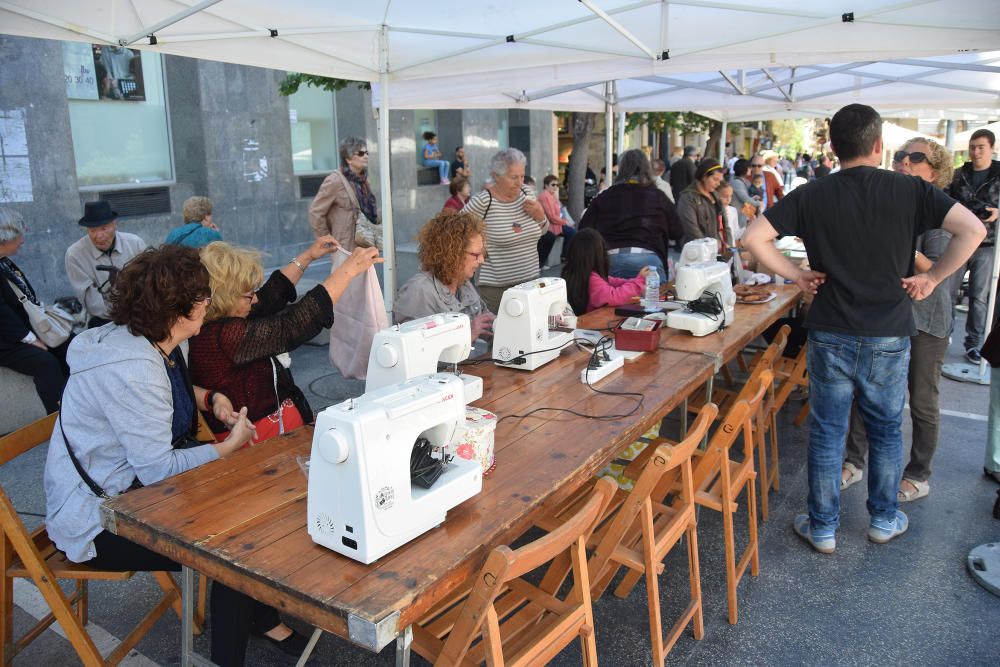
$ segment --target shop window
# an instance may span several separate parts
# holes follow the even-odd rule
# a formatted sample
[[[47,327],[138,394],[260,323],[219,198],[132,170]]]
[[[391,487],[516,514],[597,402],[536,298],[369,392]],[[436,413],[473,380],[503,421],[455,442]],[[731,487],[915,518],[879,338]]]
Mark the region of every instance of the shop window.
[[[172,182],[173,172],[162,61],[160,54],[110,46],[64,42],[63,47],[65,77],[78,184],[82,189]]]
[[[336,113],[335,96],[333,92],[309,86],[304,86],[288,97],[293,167],[294,174],[328,173],[339,167],[339,153],[335,121]]]

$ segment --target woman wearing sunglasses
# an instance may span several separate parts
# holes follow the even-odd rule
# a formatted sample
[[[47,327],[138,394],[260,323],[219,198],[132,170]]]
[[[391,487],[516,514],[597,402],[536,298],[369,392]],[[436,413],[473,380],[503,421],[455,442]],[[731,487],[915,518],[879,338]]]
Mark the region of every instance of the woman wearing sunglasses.
[[[938,443],[940,422],[939,407],[939,388],[942,366],[953,324],[952,296],[957,273],[939,284],[930,296],[912,304],[917,334],[911,338],[911,351],[908,380],[910,410],[913,434],[909,461],[904,470],[898,493],[899,502],[908,502],[928,495],[931,461]],[[953,172],[952,156],[945,148],[930,139],[913,138],[896,152],[893,159],[903,173],[918,177],[943,189],[950,184]],[[863,422],[855,404],[852,410],[851,427],[847,438],[846,455],[842,473],[842,489],[862,480],[868,443]],[[926,272],[942,254],[951,236],[942,229],[932,229],[918,237],[914,262],[914,273]]]
[[[492,322],[496,318],[471,282],[475,273],[486,260],[486,224],[481,218],[468,212],[457,212],[446,209],[433,218],[420,230],[418,238],[421,269],[400,288],[396,298],[394,316],[397,324],[439,313],[458,312],[467,314],[471,318],[473,342],[482,335],[492,335]]]
[[[349,137],[340,142],[341,166],[324,180],[309,209],[309,221],[316,238],[331,234],[345,250],[353,250],[357,244],[355,238],[359,216],[363,215],[374,224],[379,223],[376,199],[368,183],[369,154],[365,140],[357,137]]]

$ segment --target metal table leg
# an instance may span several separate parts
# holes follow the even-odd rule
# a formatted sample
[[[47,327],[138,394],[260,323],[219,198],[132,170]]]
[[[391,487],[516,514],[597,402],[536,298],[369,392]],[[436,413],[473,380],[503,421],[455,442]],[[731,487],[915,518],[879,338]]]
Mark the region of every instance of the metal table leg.
[[[680,440],[686,437],[688,429],[688,400],[685,396],[681,404],[680,427]]]
[[[211,661],[195,653],[193,647],[194,613],[195,589],[195,571],[187,566],[182,566],[182,617],[181,640],[181,667],[190,667],[195,664],[200,667],[214,665]]]
[[[706,404],[711,402],[714,388],[714,373],[706,383]],[[707,449],[708,437],[709,438],[707,430],[700,447],[703,450]]]
[[[413,637],[412,630],[412,626],[407,626],[400,635],[397,636],[396,643],[396,658],[395,663],[396,667],[409,667],[410,661],[410,649]]]
[[[304,667],[312,653],[319,639],[323,632],[320,628],[315,628],[304,650],[296,664],[296,667]]]

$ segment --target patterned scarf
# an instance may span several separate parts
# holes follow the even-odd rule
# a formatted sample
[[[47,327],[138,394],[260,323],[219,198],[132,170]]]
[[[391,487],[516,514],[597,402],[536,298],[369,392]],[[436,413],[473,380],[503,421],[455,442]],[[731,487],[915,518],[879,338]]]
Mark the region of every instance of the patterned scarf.
[[[13,261],[6,256],[0,259],[0,272],[4,278],[14,283],[29,300],[37,305],[39,303],[32,287],[23,274]]]
[[[367,170],[361,172],[361,174],[356,174],[349,166],[345,165],[342,168],[342,172],[346,179],[353,185],[358,203],[362,213],[374,224],[377,220],[377,204],[376,199],[369,186],[367,179]]]

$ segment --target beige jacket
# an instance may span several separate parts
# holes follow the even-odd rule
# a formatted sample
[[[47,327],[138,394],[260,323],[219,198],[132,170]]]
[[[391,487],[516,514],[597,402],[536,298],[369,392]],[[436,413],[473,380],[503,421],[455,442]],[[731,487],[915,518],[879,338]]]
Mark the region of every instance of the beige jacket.
[[[355,239],[356,225],[360,210],[353,188],[338,169],[325,178],[309,209],[309,217],[310,225],[316,237],[329,234],[337,240],[345,250],[352,251],[356,245]]]

